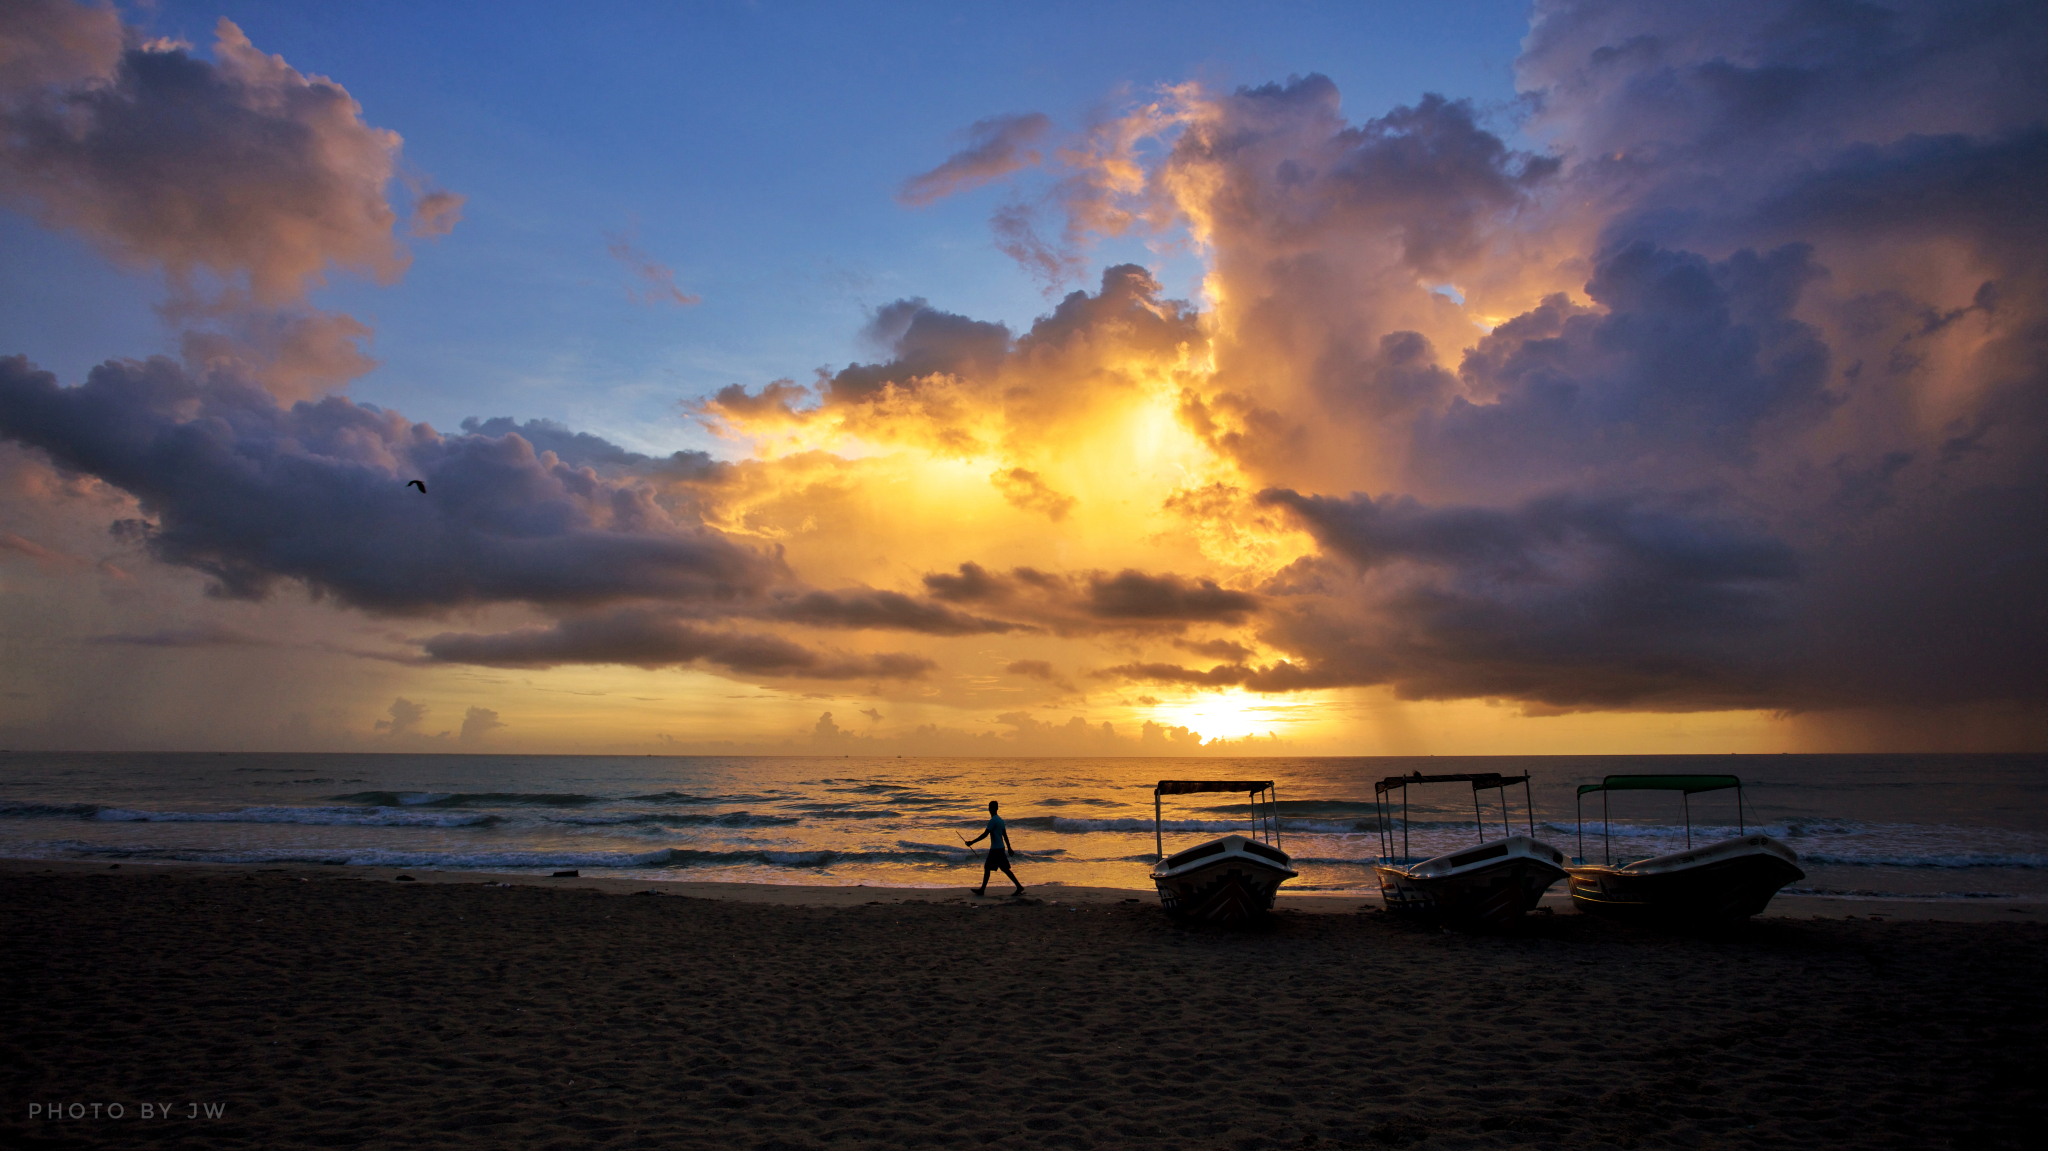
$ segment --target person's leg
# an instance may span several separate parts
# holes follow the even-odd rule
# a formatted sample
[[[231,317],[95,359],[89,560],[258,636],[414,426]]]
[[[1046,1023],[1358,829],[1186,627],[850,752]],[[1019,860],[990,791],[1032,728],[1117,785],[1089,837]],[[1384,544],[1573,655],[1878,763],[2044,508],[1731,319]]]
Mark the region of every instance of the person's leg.
[[[1016,893],[1020,893],[1024,890],[1024,886],[1016,878],[1008,866],[1001,867],[1003,873],[1016,886]],[[986,884],[986,875],[984,881],[984,888]]]
[[[985,868],[983,878],[980,886],[974,891],[978,895],[983,895],[993,868],[985,863]]]

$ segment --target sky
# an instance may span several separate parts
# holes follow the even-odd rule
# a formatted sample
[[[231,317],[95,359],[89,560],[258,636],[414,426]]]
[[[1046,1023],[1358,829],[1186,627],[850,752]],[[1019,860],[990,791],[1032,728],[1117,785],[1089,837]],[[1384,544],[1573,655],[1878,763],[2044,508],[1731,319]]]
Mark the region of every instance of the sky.
[[[0,19],[0,743],[16,748],[978,755],[1531,754],[2040,749],[2048,745],[2048,497],[2048,266],[2038,192],[2048,171],[2048,13],[2024,3],[1123,4],[261,5],[15,0]]]

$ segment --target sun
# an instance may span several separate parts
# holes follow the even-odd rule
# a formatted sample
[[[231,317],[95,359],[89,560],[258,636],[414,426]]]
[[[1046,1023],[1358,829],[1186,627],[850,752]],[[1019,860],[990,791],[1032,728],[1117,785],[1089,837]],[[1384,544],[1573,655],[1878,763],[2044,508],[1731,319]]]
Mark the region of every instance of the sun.
[[[1233,691],[1209,695],[1198,695],[1179,700],[1164,700],[1143,709],[1140,717],[1165,726],[1182,726],[1199,733],[1205,739],[1241,739],[1247,736],[1275,733],[1285,736],[1298,720],[1291,714],[1299,707],[1299,703],[1278,701],[1250,693]]]

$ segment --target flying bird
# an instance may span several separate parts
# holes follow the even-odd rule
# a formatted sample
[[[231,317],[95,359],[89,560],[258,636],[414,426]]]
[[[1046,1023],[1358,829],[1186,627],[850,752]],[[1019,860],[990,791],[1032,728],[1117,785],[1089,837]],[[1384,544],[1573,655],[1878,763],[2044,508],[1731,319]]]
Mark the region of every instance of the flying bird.
[[[406,486],[418,488],[421,494],[426,494],[426,487],[423,481],[416,479],[408,482]]]

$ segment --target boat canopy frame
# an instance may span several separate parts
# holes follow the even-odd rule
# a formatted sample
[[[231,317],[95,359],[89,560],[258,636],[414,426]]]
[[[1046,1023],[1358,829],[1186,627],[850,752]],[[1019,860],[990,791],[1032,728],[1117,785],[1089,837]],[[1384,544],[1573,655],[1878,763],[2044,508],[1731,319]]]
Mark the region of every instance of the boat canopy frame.
[[[1374,789],[1375,806],[1384,861],[1392,862],[1390,813],[1381,806],[1384,794],[1398,787],[1403,797],[1401,804],[1403,860],[1413,862],[1409,847],[1407,789],[1409,785],[1470,782],[1475,810],[1475,822],[1481,844],[1486,840],[1484,819],[1479,800],[1479,792],[1499,788],[1504,836],[1512,834],[1505,796],[1507,787],[1520,782],[1525,788],[1525,816],[1530,837],[1534,839],[1533,808],[1529,774],[1509,776],[1493,772],[1426,775],[1416,772],[1406,776],[1390,776],[1376,783]]]
[[[1254,835],[1277,850],[1281,848],[1279,821],[1277,811],[1277,791],[1272,781],[1161,780],[1155,785],[1155,849],[1160,860],[1164,861],[1161,798],[1165,795],[1204,793],[1248,793]],[[1262,814],[1258,800],[1262,793],[1268,796]]]
[[[1579,861],[1584,859],[1583,828],[1583,795],[1595,792],[1602,794],[1603,810],[1603,865],[1612,866],[1611,837],[1608,796],[1610,792],[1640,790],[1675,791],[1681,792],[1685,818],[1687,850],[1693,847],[1689,805],[1690,795],[1730,789],[1737,791],[1738,825],[1740,833],[1746,835],[1743,786],[1739,776],[1728,774],[1629,774],[1605,776],[1599,784],[1581,784],[1577,789]]]

